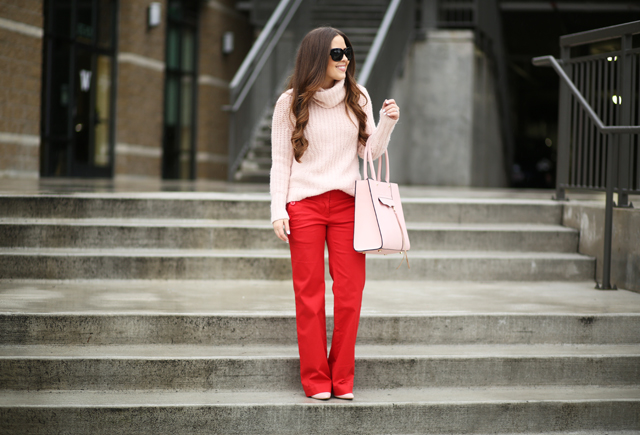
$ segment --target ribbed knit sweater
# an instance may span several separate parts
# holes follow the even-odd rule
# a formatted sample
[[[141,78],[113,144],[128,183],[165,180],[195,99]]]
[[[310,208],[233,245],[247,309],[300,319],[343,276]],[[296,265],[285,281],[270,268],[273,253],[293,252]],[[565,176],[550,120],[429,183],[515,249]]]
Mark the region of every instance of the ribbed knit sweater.
[[[355,181],[360,179],[358,156],[363,157],[365,148],[358,143],[358,120],[351,112],[347,115],[344,101],[346,93],[343,80],[335,83],[332,88],[318,91],[309,105],[309,121],[303,132],[309,144],[299,163],[295,160],[291,139],[295,124],[295,118],[291,112],[292,89],[284,92],[277,101],[274,111],[272,123],[272,165],[270,175],[271,213],[271,221],[289,218],[286,207],[287,202],[297,201],[333,190],[340,190],[353,196],[355,192]],[[364,96],[360,102],[367,117],[366,132],[370,135],[365,146],[370,147],[374,160],[383,154],[388,144],[391,133],[397,121],[381,113],[379,125],[375,126],[371,101],[368,93],[364,87],[358,86]]]

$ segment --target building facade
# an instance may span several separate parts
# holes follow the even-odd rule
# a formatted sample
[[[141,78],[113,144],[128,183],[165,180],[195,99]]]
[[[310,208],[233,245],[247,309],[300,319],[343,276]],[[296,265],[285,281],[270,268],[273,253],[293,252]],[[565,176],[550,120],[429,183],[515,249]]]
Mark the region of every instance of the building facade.
[[[222,107],[228,103],[230,81],[252,45],[254,31],[246,14],[238,11],[233,0],[166,0],[154,2],[142,0],[0,0],[0,177],[98,177],[102,178],[127,177],[182,179],[225,179],[227,174],[228,118]]]

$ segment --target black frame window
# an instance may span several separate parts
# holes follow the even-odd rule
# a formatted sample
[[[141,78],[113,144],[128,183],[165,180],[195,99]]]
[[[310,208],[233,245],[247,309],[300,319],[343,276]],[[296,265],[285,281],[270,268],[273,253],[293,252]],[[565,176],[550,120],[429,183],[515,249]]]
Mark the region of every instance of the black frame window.
[[[41,165],[41,176],[113,177],[114,164],[114,135],[115,103],[118,0],[44,0],[45,29],[43,51],[43,71],[41,131],[42,146]]]
[[[166,60],[164,104],[163,155],[162,176],[167,179],[196,179],[196,146],[198,66],[199,16],[200,0],[169,0],[167,18]]]

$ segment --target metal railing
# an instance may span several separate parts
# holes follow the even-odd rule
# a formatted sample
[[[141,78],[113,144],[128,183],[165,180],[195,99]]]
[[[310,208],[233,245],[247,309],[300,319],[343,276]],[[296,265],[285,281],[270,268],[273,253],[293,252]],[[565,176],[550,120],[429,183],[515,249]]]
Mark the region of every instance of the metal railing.
[[[388,7],[369,52],[365,63],[358,76],[358,82],[368,90],[375,113],[376,108],[381,107],[384,99],[389,96],[393,80],[404,60],[411,40],[414,35],[415,27],[406,23],[414,23],[414,2],[410,0],[392,0]]]
[[[439,0],[437,10],[437,27],[442,28],[473,28],[477,25],[478,8],[478,4],[476,0]]]
[[[630,207],[628,197],[629,193],[640,193],[640,53],[640,20],[631,23],[560,37],[561,61],[547,55],[533,59],[534,66],[552,66],[561,78],[559,107],[556,199],[564,200],[566,189],[586,189],[606,192],[603,274],[601,289],[611,289],[611,254],[613,215],[613,193],[618,193],[618,207]]]
[[[230,84],[230,104],[224,107],[230,114],[228,179],[233,180],[236,172],[249,148],[257,130],[260,126],[260,121],[273,106],[275,97],[283,90],[285,80],[292,69],[298,44],[311,27],[310,12],[310,2],[303,0],[281,0]]]

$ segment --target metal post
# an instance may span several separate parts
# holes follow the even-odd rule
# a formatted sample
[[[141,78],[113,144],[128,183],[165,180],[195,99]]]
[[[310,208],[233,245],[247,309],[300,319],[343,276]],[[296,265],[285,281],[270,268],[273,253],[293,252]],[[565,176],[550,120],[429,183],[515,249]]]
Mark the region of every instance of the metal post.
[[[617,166],[618,158],[619,135],[614,134],[609,136],[607,158],[606,193],[604,238],[603,273],[602,284],[595,287],[601,290],[616,290],[617,288],[611,285],[610,273],[611,269],[612,228],[613,220],[613,197],[615,178],[615,167]]]
[[[626,193],[620,193],[619,191],[618,196],[618,200],[617,207],[622,208],[633,208],[633,204],[629,202],[628,194]]]
[[[438,17],[438,0],[421,0],[421,8],[420,27],[416,35],[416,39],[421,40],[426,39],[427,34],[429,30],[437,27]]]
[[[229,148],[227,166],[227,181],[235,181],[235,171],[234,167],[235,161],[235,155],[234,148],[236,141],[236,113],[232,111],[229,111]]]
[[[567,200],[565,193],[565,187],[568,183],[569,179],[569,167],[571,138],[570,133],[571,107],[571,93],[568,87],[564,81],[560,79],[559,106],[558,139],[557,150],[556,191],[554,199],[560,201]],[[566,62],[569,58],[570,54],[570,48],[562,45],[561,50],[561,59]],[[572,77],[570,69],[572,67],[564,63],[564,69],[566,74]]]
[[[620,125],[632,125],[631,113],[631,109],[634,99],[631,94],[632,80],[632,63],[634,54],[628,53],[632,48],[632,34],[627,34],[622,37],[621,56],[618,57],[619,66],[618,74],[620,74],[619,87],[618,93],[621,98],[619,101],[620,119]],[[619,160],[616,185],[618,189],[618,207],[630,207],[627,194],[622,191],[632,188],[631,175],[629,168],[629,161],[631,141],[631,135],[625,134],[620,138]]]

